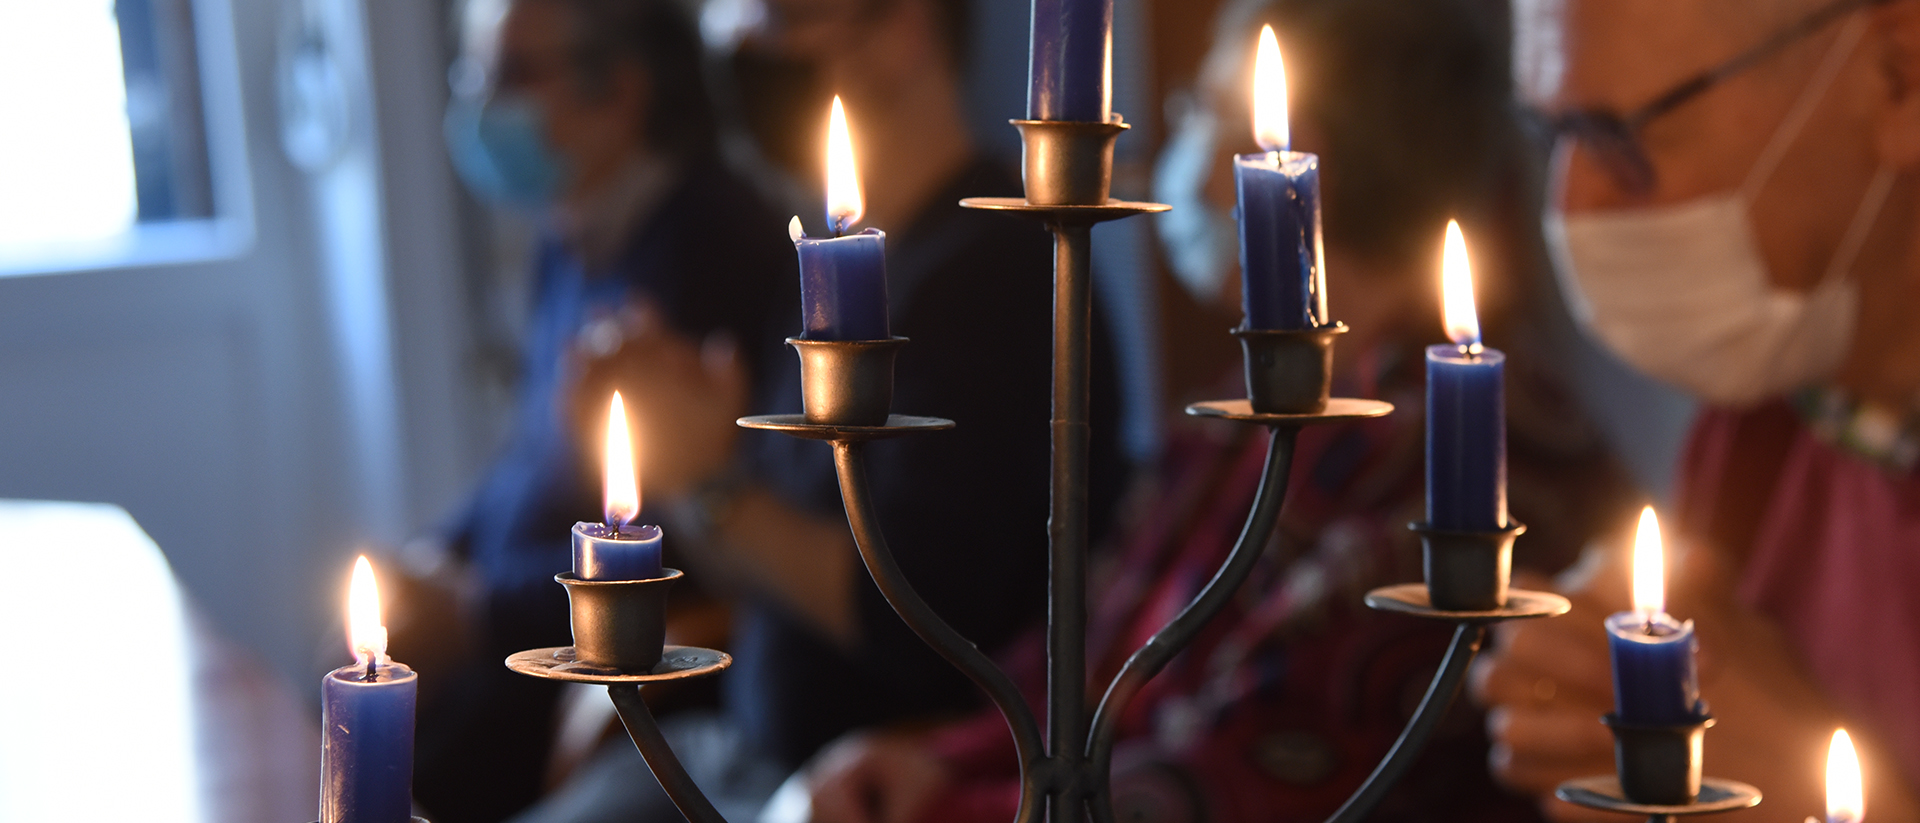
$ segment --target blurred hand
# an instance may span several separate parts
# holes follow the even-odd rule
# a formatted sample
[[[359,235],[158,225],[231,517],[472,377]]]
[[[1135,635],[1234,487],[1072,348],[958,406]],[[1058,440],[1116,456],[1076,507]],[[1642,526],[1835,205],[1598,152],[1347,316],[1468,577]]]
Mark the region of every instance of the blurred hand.
[[[734,421],[746,411],[748,380],[734,340],[722,332],[697,341],[674,331],[652,304],[634,303],[614,317],[594,319],[568,355],[567,401],[585,454],[597,457],[602,453],[610,396],[617,389],[622,395],[632,427],[643,494],[679,494],[718,474],[729,460],[738,430]],[[592,460],[595,478],[599,476],[598,460]]]
[[[909,823],[919,818],[951,778],[946,765],[930,753],[921,736],[901,733],[864,733],[841,738],[817,756],[808,769],[808,783],[811,791],[812,823]]]
[[[1553,788],[1566,779],[1613,772],[1612,736],[1597,719],[1612,709],[1611,666],[1601,622],[1607,614],[1630,608],[1625,551],[1591,552],[1560,583],[1575,607],[1566,617],[1506,624],[1498,629],[1496,649],[1477,661],[1471,682],[1474,696],[1489,708],[1490,765],[1496,778],[1510,788],[1539,798],[1545,815],[1556,821],[1617,821],[1619,817],[1593,812],[1553,799]],[[1697,624],[1702,695],[1717,723],[1705,737],[1704,774],[1751,783],[1765,792],[1764,806],[1735,818],[1797,820],[1824,810],[1824,761],[1829,735],[1845,722],[1805,670],[1787,638],[1771,620],[1737,603],[1733,590],[1734,571],[1708,551],[1688,551],[1674,571],[1669,610]],[[1887,758],[1867,754],[1862,759],[1886,764],[1869,784],[1869,804],[1882,819],[1905,819],[1916,809],[1912,795]],[[1534,589],[1544,581],[1516,577],[1516,585]]]

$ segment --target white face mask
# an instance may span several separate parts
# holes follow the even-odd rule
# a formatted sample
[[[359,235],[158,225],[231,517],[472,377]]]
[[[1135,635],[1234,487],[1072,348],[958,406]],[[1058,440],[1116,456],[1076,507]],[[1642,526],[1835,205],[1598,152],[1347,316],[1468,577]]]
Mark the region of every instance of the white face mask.
[[[1156,216],[1154,224],[1172,273],[1195,299],[1208,304],[1220,299],[1224,286],[1238,261],[1238,225],[1230,211],[1213,206],[1204,193],[1217,148],[1218,121],[1210,111],[1199,105],[1191,105],[1178,117],[1154,169],[1153,189],[1156,200],[1173,205],[1172,211]]]
[[[1858,289],[1849,272],[1891,188],[1894,174],[1885,167],[1872,179],[1820,282],[1808,293],[1793,292],[1773,286],[1748,215],[1749,205],[1817,105],[1866,26],[1861,19],[1848,26],[1770,141],[1739,190],[1668,206],[1545,216],[1545,233],[1574,316],[1628,364],[1719,405],[1747,405],[1830,378],[1848,351],[1857,317]]]

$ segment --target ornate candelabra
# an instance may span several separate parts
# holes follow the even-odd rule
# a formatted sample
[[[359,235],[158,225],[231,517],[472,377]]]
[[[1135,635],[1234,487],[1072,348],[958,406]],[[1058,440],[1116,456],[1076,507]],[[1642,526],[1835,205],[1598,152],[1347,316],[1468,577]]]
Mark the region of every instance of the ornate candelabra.
[[[743,417],[738,425],[830,443],[850,528],[860,556],[884,597],[917,635],[978,685],[1005,716],[1020,760],[1023,790],[1014,823],[1114,820],[1108,776],[1119,716],[1132,698],[1220,612],[1251,571],[1279,520],[1298,432],[1306,426],[1389,414],[1390,403],[1329,396],[1332,346],[1344,325],[1301,331],[1233,331],[1243,344],[1248,398],[1193,404],[1188,414],[1268,428],[1271,440],[1254,505],[1224,564],[1186,608],[1129,658],[1089,715],[1085,644],[1088,534],[1087,493],[1091,228],[1099,223],[1168,209],[1162,204],[1109,200],[1114,141],[1127,129],[1116,114],[1111,123],[1013,121],[1023,138],[1026,198],[968,198],[961,205],[1038,219],[1055,235],[1047,721],[1044,729],[1008,675],[932,610],[904,577],[887,546],[872,504],[864,457],[867,442],[950,429],[950,420],[890,414],[893,358],[906,338],[869,341],[788,340],[800,354],[805,414]],[[695,823],[725,823],[676,758],[639,693],[641,684],[716,675],[732,662],[722,651],[662,645],[664,590],[680,573],[669,570],[666,579],[624,582],[585,582],[558,575],[570,594],[575,646],[522,652],[506,661],[513,670],[539,677],[605,685],[632,739],[681,813]],[[1456,625],[1450,647],[1415,713],[1387,756],[1330,820],[1345,823],[1365,817],[1411,765],[1454,700],[1492,622],[1564,614],[1571,604],[1557,595],[1508,588],[1512,541],[1525,529],[1516,523],[1494,532],[1446,532],[1413,523],[1424,544],[1425,582],[1377,588],[1365,597],[1370,607]],[[1681,806],[1642,807],[1603,786],[1571,783],[1560,791],[1570,802],[1661,816],[1749,805],[1759,796],[1748,787],[1710,780],[1707,794],[1674,798]],[[1673,771],[1671,736],[1652,735],[1631,751],[1655,773]],[[1689,739],[1693,785],[1699,785],[1697,728]]]

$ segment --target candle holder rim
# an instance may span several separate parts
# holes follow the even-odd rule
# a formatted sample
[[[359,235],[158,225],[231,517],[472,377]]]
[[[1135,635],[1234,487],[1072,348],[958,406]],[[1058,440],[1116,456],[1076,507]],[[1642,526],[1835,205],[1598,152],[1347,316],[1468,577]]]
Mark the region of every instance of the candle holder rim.
[[[1018,129],[1038,128],[1049,129],[1094,131],[1119,134],[1131,128],[1131,124],[1126,123],[1120,112],[1111,112],[1109,121],[1036,120],[1017,118],[1011,118],[1007,121]]]
[[[1599,719],[1601,723],[1612,729],[1631,731],[1686,733],[1693,730],[1710,728],[1718,722],[1711,713],[1696,713],[1690,722],[1675,724],[1643,724],[1627,723],[1620,720],[1616,712],[1608,712]],[[1703,701],[1697,705],[1705,705]]]
[[[1436,528],[1426,521],[1415,521],[1408,524],[1408,529],[1422,535],[1457,536],[1511,536],[1516,537],[1526,532],[1527,528],[1525,524],[1509,517],[1505,528],[1494,530],[1457,530]]]
[[[1686,805],[1660,805],[1636,803],[1627,799],[1616,775],[1596,775],[1565,781],[1555,788],[1555,796],[1564,801],[1592,809],[1644,816],[1682,816],[1719,813],[1754,807],[1760,804],[1763,798],[1762,793],[1753,786],[1737,781],[1707,776],[1701,778],[1701,799]]]
[[[657,577],[629,580],[593,580],[581,579],[571,570],[554,575],[554,580],[564,586],[613,586],[657,583],[676,580],[684,576],[683,572],[677,569],[663,567],[661,576]]]
[[[1431,606],[1427,585],[1423,582],[1397,584],[1374,589],[1365,594],[1364,603],[1375,610],[1399,613],[1417,617],[1461,623],[1490,623],[1510,620],[1555,617],[1569,612],[1572,604],[1565,597],[1552,593],[1509,588],[1507,606],[1498,609],[1466,611],[1436,609]]]
[[[1253,411],[1250,400],[1245,398],[1195,402],[1184,408],[1187,415],[1198,417],[1213,418],[1271,426],[1295,427],[1381,417],[1393,412],[1396,407],[1390,402],[1370,399],[1330,397],[1324,409],[1316,413],[1266,413]]]
[[[1141,201],[1132,201],[1109,198],[1104,204],[1035,204],[1022,197],[966,197],[958,202],[964,208],[1000,212],[1071,224],[1090,224],[1121,219],[1141,214],[1161,213],[1173,209],[1169,204]]]
[[[1229,328],[1228,333],[1237,338],[1247,338],[1293,336],[1303,336],[1312,337],[1337,335],[1348,333],[1351,329],[1340,321],[1333,321],[1324,325],[1302,329],[1263,329],[1251,328],[1244,325]]]
[[[863,340],[829,340],[808,338],[804,336],[794,336],[784,339],[787,345],[796,347],[805,346],[836,346],[850,348],[880,349],[900,347],[911,341],[909,337],[894,335],[886,338]]]
[[[778,432],[802,439],[856,442],[888,439],[917,433],[948,430],[956,427],[956,422],[944,418],[890,414],[884,426],[864,426],[808,422],[804,414],[747,415],[736,420],[736,425],[749,429]]]
[[[702,678],[717,674],[731,666],[732,656],[724,652],[707,648],[667,644],[663,646],[661,660],[647,673],[624,673],[560,657],[562,653],[575,654],[575,646],[549,647],[521,651],[507,657],[503,663],[514,672],[543,679],[606,685],[626,683],[640,684]]]

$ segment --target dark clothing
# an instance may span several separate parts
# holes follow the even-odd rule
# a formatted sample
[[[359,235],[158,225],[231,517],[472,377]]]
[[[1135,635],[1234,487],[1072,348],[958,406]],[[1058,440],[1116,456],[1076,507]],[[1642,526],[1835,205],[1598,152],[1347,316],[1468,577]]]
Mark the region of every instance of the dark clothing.
[[[975,161],[949,183],[910,227],[888,227],[888,275],[894,334],[912,338],[898,358],[894,412],[952,418],[958,428],[874,444],[867,450],[873,495],[886,540],[915,589],[964,636],[991,651],[1043,614],[1047,569],[1052,259],[1050,235],[1036,223],[958,207],[963,196],[1019,195],[1019,180],[991,162]],[[850,656],[772,604],[751,602],[741,606],[732,646],[736,664],[721,683],[726,710],[760,746],[794,766],[825,742],[854,727],[970,708],[980,700],[972,684],[912,634],[862,572],[857,583],[861,649]],[[1091,522],[1097,534],[1110,518],[1125,472],[1119,441],[1119,392],[1109,333],[1096,310],[1093,346]],[[829,450],[823,444],[758,434],[761,474],[792,502],[823,514],[844,517]],[[780,372],[782,411],[800,411],[797,367]]]
[[[604,271],[589,271],[558,241],[548,237],[538,250],[535,294],[515,419],[507,446],[452,529],[452,542],[482,579],[483,603],[480,649],[439,703],[421,709],[416,796],[438,819],[450,823],[500,820],[539,797],[557,693],[550,684],[508,672],[500,662],[513,651],[570,644],[566,595],[551,577],[570,566],[570,525],[601,518],[601,493],[595,478],[596,461],[582,456],[564,404],[563,359],[584,321],[644,295],[678,331],[697,339],[721,329],[735,336],[757,385],[765,383],[782,339],[797,330],[797,287],[783,216],[769,209],[747,183],[714,161],[688,164],[670,194],[637,232],[624,253]]]

